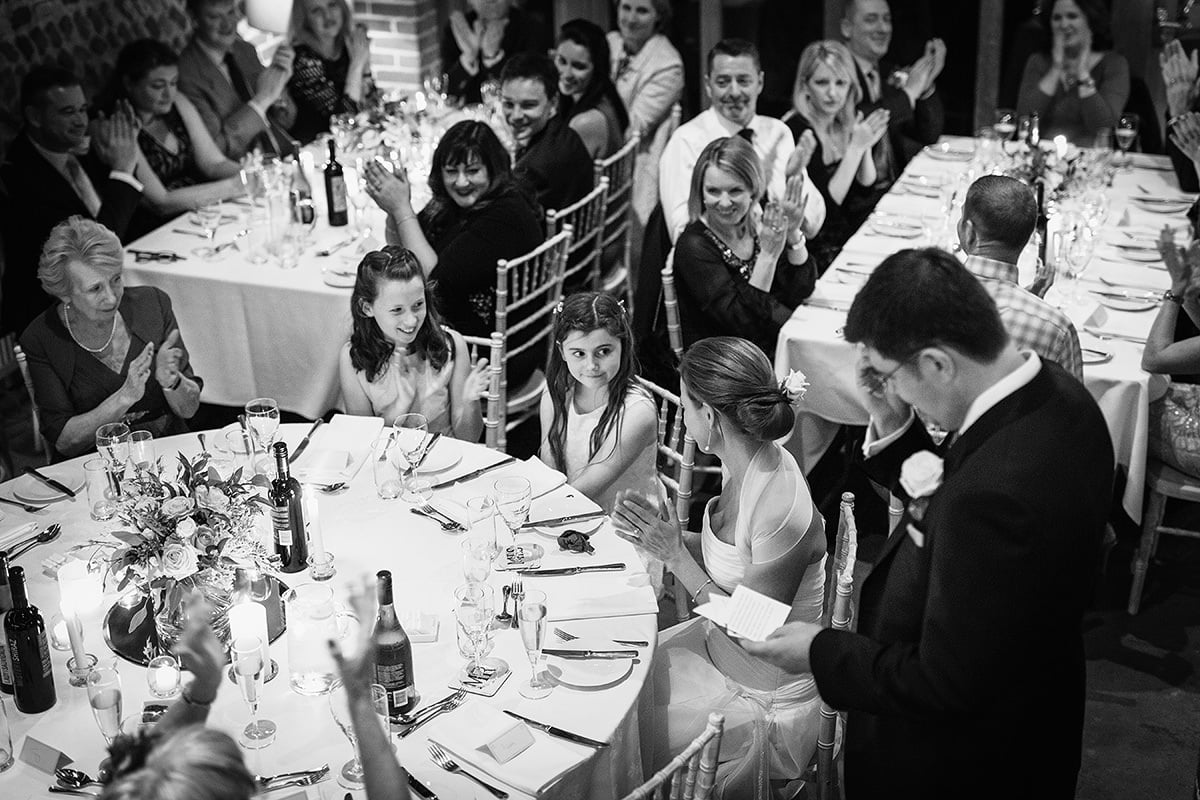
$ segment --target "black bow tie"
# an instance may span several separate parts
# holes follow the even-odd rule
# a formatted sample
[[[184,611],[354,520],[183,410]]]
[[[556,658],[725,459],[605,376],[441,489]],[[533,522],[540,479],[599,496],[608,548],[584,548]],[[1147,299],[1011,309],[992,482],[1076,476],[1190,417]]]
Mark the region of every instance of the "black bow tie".
[[[742,129],[737,132],[737,135],[752,145],[754,142],[755,132],[751,129],[747,127]]]

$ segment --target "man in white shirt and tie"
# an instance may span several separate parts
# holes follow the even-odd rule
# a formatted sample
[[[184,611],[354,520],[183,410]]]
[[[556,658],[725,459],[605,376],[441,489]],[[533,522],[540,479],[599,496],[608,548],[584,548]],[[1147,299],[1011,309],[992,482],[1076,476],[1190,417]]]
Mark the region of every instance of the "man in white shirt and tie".
[[[4,267],[0,307],[0,332],[19,332],[52,301],[41,289],[36,274],[42,246],[53,226],[75,214],[99,221],[122,238],[141,196],[142,186],[134,177],[137,154],[137,128],[132,109],[122,105],[111,117],[88,122],[88,101],[77,77],[59,66],[39,66],[32,69],[22,82],[20,102],[26,125],[7,150],[5,162],[0,167],[0,234],[3,238]]]
[[[890,6],[887,0],[847,0],[840,25],[842,35],[855,60],[862,97],[858,107],[865,116],[881,106],[891,113],[888,135],[879,141],[873,149],[878,177],[876,186],[885,188],[895,181],[909,160],[922,146],[936,142],[944,128],[944,111],[935,83],[945,64],[946,48],[941,39],[927,41],[923,55],[908,67],[900,68],[886,58],[892,42],[892,26]]]
[[[707,59],[706,91],[711,106],[677,129],[664,149],[659,169],[659,190],[666,224],[673,242],[689,221],[687,209],[693,170],[701,152],[709,143],[719,138],[739,135],[751,142],[762,163],[768,200],[779,201],[784,197],[787,177],[804,172],[804,215],[799,229],[807,238],[816,235],[824,221],[826,210],[822,197],[807,179],[806,166],[812,150],[801,151],[796,148],[791,131],[778,119],[756,114],[757,100],[764,86],[758,50],[750,41],[726,38],[714,46]]]

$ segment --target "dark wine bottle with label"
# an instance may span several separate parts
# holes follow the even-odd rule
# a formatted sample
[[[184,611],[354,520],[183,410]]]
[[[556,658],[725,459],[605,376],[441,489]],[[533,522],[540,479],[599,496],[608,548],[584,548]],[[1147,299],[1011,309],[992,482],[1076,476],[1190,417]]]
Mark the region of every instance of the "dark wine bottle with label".
[[[9,583],[14,607],[5,615],[4,632],[10,657],[13,680],[15,705],[22,713],[38,713],[46,711],[56,703],[56,693],[44,621],[37,608],[28,603],[23,568],[13,567],[9,572]]]
[[[307,568],[308,552],[301,486],[290,474],[287,445],[282,441],[272,445],[277,467],[277,476],[272,482],[268,497],[271,504],[275,551],[281,560],[281,571],[285,573],[295,573]]]
[[[411,642],[399,621],[393,603],[392,576],[390,571],[382,570],[377,573],[377,595],[379,608],[373,631],[376,649],[375,682],[383,686],[387,693],[388,713],[391,718],[408,712],[416,705],[417,697],[414,684]]]
[[[324,168],[324,176],[329,222],[330,226],[344,226],[348,224],[348,216],[347,193],[343,169],[336,157],[336,142],[331,138],[328,143],[329,159]]]
[[[0,550],[0,692],[12,695],[13,691],[11,664],[8,654],[7,641],[3,631],[3,622],[5,614],[12,608],[12,600],[9,582],[9,569],[7,552]]]

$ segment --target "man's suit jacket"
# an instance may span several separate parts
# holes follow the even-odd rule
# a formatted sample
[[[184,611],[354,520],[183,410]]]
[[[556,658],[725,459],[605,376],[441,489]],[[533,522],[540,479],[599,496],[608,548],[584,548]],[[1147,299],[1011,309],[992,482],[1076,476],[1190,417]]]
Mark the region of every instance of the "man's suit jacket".
[[[891,113],[888,134],[897,160],[896,167],[900,171],[924,145],[935,143],[942,133],[944,126],[944,107],[936,90],[927,98],[912,104],[903,90],[888,83],[888,78],[897,66],[885,59],[878,64],[881,88],[880,100],[872,103],[866,77],[856,61],[855,66],[861,94],[858,108],[866,116],[878,108],[885,108]]]
[[[4,268],[0,305],[0,331],[20,333],[39,313],[51,305],[52,299],[44,293],[37,278],[38,261],[45,242],[53,227],[73,215],[92,216],[69,182],[36,149],[26,134],[22,132],[10,145],[5,163],[0,168],[0,234],[3,238]],[[94,219],[115,232],[124,241],[126,231],[142,194],[129,183],[109,177],[111,170],[92,156],[79,158],[103,204]]]
[[[221,70],[193,39],[179,55],[179,88],[194,104],[221,151],[234,160],[239,159],[257,144],[267,151],[287,153],[291,137],[287,130],[295,119],[296,107],[286,89],[280,99],[267,113],[272,123],[271,136],[265,136],[266,126],[261,116],[244,101]],[[247,84],[249,91],[253,95],[259,76],[265,70],[252,44],[237,38],[230,51]]]
[[[983,414],[945,453],[944,479],[917,520],[912,501],[862,586],[857,633],[827,630],[817,634],[811,648],[812,669],[821,695],[835,708],[848,710],[845,750],[846,797],[1039,797],[1073,799],[1080,759],[1085,683],[1081,620],[1090,602],[1112,485],[1113,450],[1104,418],[1082,384],[1053,363],[1045,362],[1034,379]],[[923,428],[916,423],[903,437],[863,464],[873,478],[903,496],[896,482],[902,462],[915,451],[933,448]]]

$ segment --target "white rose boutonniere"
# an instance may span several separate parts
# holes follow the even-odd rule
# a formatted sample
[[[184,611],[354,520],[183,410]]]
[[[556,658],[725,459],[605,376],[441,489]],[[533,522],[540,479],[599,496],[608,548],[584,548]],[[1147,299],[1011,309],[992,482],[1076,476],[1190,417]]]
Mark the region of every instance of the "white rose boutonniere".
[[[922,520],[930,497],[940,488],[943,479],[944,465],[943,459],[926,450],[911,455],[902,465],[899,481],[903,489],[912,499],[908,509],[911,516],[918,522]]]
[[[781,381],[779,386],[780,390],[786,397],[789,403],[794,406],[798,404],[805,395],[810,384],[803,372],[795,370],[790,370],[788,376]]]

